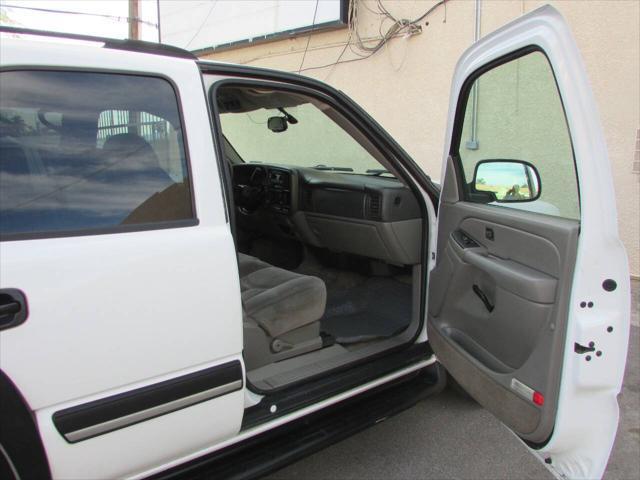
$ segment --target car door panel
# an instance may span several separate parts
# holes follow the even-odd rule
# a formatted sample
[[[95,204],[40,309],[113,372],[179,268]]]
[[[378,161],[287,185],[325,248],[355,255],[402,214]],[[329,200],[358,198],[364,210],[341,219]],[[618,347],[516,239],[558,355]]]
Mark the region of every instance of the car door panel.
[[[75,443],[163,415],[240,390],[243,384],[241,361],[235,360],[150,385],[57,411],[52,418],[57,430],[62,434],[69,443]]]
[[[37,47],[2,37],[3,70],[48,73],[111,75],[165,79],[173,90],[185,158],[192,187],[193,216],[188,221],[134,225],[117,225],[111,229],[48,233],[3,241],[0,250],[0,287],[22,290],[29,308],[26,322],[0,332],[0,362],[2,370],[16,386],[37,422],[52,473],[56,478],[109,478],[129,476],[172,461],[233,437],[239,432],[244,410],[244,380],[241,303],[235,247],[226,216],[205,95],[198,67],[194,61],[97,47],[88,57],[86,47],[43,42]],[[135,109],[135,102],[126,102],[111,93],[103,99],[109,109]],[[125,173],[112,179],[130,188]],[[232,365],[233,376],[228,377],[226,365]],[[158,92],[153,102],[162,103]]]
[[[244,388],[235,389],[214,397],[205,397],[202,401],[175,406],[169,410],[159,412],[155,415],[142,417],[137,422],[130,420],[114,429],[99,431],[93,436],[65,437],[66,430],[62,424],[56,424],[56,416],[66,411],[79,411],[96,403],[108,402],[118,396],[128,397],[140,389],[153,388],[158,384],[173,381],[177,377],[165,375],[137,384],[111,390],[108,397],[97,395],[40,409],[35,414],[41,437],[45,446],[53,478],[75,479],[135,477],[143,471],[178,460],[217,443],[233,437],[239,430],[237,420],[242,417],[244,410]],[[182,371],[178,378],[199,373],[221,365],[216,363]],[[223,363],[238,362],[239,358],[223,359]],[[86,430],[74,429],[76,433],[91,433]],[[91,425],[104,426],[107,421]]]
[[[544,406],[533,405],[510,385],[513,378],[535,391],[549,393],[557,388],[558,378],[546,378],[547,364],[553,357],[553,348],[561,348],[563,344],[563,331],[579,227],[576,221],[518,211],[511,211],[501,207],[461,202],[451,204],[443,202],[440,207],[442,221],[439,227],[440,262],[431,275],[432,284],[448,285],[430,296],[429,315],[429,337],[440,358],[454,376],[473,380],[469,385],[460,378],[472,395],[524,438],[533,442],[542,442],[550,435],[553,422],[552,418],[545,421]],[[453,234],[463,231],[476,245],[462,247]],[[474,285],[484,293],[493,308],[490,312],[474,289]],[[474,368],[474,374],[463,374],[464,364],[470,362]],[[556,297],[565,300],[555,306]],[[500,394],[501,401],[495,401],[495,394]],[[454,346],[460,351],[456,355]],[[492,239],[487,238],[488,230]]]
[[[563,18],[554,8],[547,5],[525,15],[480,40],[463,54],[454,72],[443,162],[443,186],[438,215],[437,247],[433,253],[436,263],[430,277],[427,329],[429,341],[441,362],[469,393],[527,442],[556,474],[568,478],[597,478],[603,475],[615,436],[619,414],[616,396],[620,391],[626,358],[629,326],[629,276],[626,254],[618,237],[614,187],[598,114],[579,52]],[[518,196],[510,209],[498,198],[500,182],[487,183],[485,178],[476,177],[480,162],[518,162],[533,165],[540,187],[532,190],[531,183],[503,181],[507,195],[525,188],[530,198]],[[479,144],[462,131],[471,118],[478,118]],[[480,100],[468,103],[473,90]]]

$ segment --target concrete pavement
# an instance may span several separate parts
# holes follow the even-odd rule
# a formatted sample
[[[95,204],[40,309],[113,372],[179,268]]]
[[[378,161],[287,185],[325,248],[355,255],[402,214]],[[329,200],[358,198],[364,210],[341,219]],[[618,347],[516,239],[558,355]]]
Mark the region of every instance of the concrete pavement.
[[[272,475],[273,479],[412,479],[505,479],[509,478],[528,479],[553,479],[552,475],[523,445],[516,437],[491,415],[474,403],[447,390],[390,419],[281,470]],[[637,480],[640,476],[640,379],[638,306],[640,302],[639,282],[635,281],[632,288],[632,322],[629,355],[623,390],[620,396],[621,418],[615,445],[605,476],[605,480],[630,479]]]

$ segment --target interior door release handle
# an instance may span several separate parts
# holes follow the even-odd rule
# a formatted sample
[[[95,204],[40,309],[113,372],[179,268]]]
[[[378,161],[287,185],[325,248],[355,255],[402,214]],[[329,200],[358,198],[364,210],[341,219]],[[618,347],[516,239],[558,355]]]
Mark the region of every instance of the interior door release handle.
[[[494,306],[489,300],[485,293],[482,291],[478,285],[474,284],[472,288],[474,292],[479,298],[481,300],[488,311],[491,312],[493,311],[495,307]]]

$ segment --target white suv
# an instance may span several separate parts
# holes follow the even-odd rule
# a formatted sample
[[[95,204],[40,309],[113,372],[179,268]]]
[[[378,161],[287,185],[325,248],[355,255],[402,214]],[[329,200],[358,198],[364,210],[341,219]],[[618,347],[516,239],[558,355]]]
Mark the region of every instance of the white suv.
[[[71,36],[4,28],[0,45],[0,390],[0,470],[10,478],[90,478],[192,475],[251,477],[261,475],[405,408],[445,386],[445,368],[466,391],[516,433],[553,471],[568,478],[599,477],[604,471],[617,428],[617,402],[626,358],[629,318],[629,278],[625,253],[617,236],[613,183],[602,132],[580,56],[563,19],[552,7],[543,7],[485,37],[461,56],[453,80],[440,190],[373,119],[343,94],[318,81],[281,72],[201,61],[178,49],[144,43]],[[481,133],[477,150],[464,147],[472,126]]]

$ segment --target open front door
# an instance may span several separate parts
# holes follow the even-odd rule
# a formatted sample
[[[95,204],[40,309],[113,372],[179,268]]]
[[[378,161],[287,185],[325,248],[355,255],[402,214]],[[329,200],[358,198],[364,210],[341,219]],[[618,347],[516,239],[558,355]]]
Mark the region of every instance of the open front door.
[[[563,17],[549,6],[538,9],[488,36],[468,50],[458,63],[453,82],[447,137],[446,161],[438,224],[437,262],[429,283],[428,338],[440,361],[467,391],[541,455],[555,472],[570,478],[602,477],[614,441],[618,420],[617,394],[620,390],[626,358],[629,322],[629,276],[625,252],[618,238],[613,185],[606,148],[594,102],[579,53]]]

